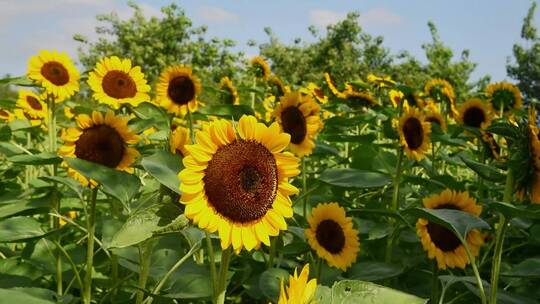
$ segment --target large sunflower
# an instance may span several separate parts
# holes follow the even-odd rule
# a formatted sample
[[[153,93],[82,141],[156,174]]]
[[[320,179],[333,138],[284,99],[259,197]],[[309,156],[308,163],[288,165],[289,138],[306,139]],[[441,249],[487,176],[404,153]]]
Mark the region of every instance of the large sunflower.
[[[40,99],[38,95],[31,91],[27,90],[19,90],[18,96],[19,97],[16,103],[17,107],[23,109],[31,118],[36,119],[42,119],[46,117],[48,113],[47,108],[47,104]]]
[[[196,144],[185,147],[190,153],[182,160],[185,167],[179,174],[182,194],[181,202],[185,205],[185,215],[201,228],[211,232],[218,231],[223,250],[231,246],[238,253],[244,248],[248,250],[259,247],[261,243],[270,246],[269,236],[277,236],[280,230],[288,229],[285,219],[293,216],[291,195],[298,193],[298,189],[289,183],[288,179],[299,174],[298,159],[288,152],[281,152],[289,145],[290,138],[288,134],[280,132],[278,123],[274,123],[268,127],[258,122],[255,117],[243,115],[239,120],[236,132],[231,122],[224,120],[217,120],[207,125],[196,134]]]
[[[466,264],[470,263],[466,253],[465,248],[457,237],[451,231],[440,225],[421,218],[417,221],[416,225],[417,235],[420,237],[424,250],[426,250],[430,259],[437,259],[437,264],[439,269],[453,268],[457,267],[461,268],[465,268]],[[478,217],[482,210],[481,206],[477,204],[475,199],[469,196],[468,192],[458,192],[447,189],[440,193],[423,199],[423,204],[425,208],[434,209],[447,209],[464,211]],[[485,242],[480,231],[473,229],[467,233],[465,238],[473,256],[478,256],[480,246]]]
[[[346,99],[347,97],[345,93],[340,91],[337,87],[333,79],[330,74],[331,73],[326,72],[324,75],[325,81],[328,87],[333,94],[338,98],[342,99]]]
[[[187,156],[188,152],[185,146],[192,144],[190,136],[188,129],[180,126],[178,126],[171,134],[169,142],[170,150],[173,154],[178,154],[183,157]]]
[[[294,275],[289,275],[289,281],[288,285],[285,290],[283,280],[281,280],[280,285],[280,294],[278,304],[311,304],[314,297],[317,287],[317,280],[313,279],[309,280],[309,264],[305,264],[299,276],[297,273],[297,269],[294,270]]]
[[[197,108],[198,104],[197,98],[201,91],[201,84],[199,78],[194,75],[191,68],[181,65],[177,65],[166,68],[161,74],[156,89],[156,98],[158,103],[172,113],[183,116],[187,114],[188,110],[193,113]]]
[[[42,50],[38,54],[30,58],[27,73],[29,78],[35,81],[45,88],[46,92],[55,98],[55,102],[60,102],[74,95],[79,89],[79,84],[80,74],[69,57],[65,52]]]
[[[484,129],[488,127],[493,119],[492,108],[489,103],[485,103],[481,100],[477,98],[472,98],[467,101],[461,105],[459,112],[458,121],[465,126]]]
[[[290,146],[291,151],[300,157],[311,154],[315,146],[313,139],[317,133],[321,126],[319,113],[320,107],[310,96],[302,94],[298,92],[292,92],[286,94],[280,98],[280,101],[277,105],[274,114],[275,119],[280,125],[282,130],[291,135]]]
[[[100,103],[106,104],[110,106],[114,109],[118,109],[120,105],[125,103],[137,106],[141,103],[150,100],[148,93],[150,88],[139,66],[132,66],[131,59],[121,59],[116,56],[102,58],[96,65],[93,71],[89,73],[88,83],[93,92],[93,97]]]
[[[311,216],[308,218],[309,228],[304,231],[309,244],[316,252],[318,256],[326,260],[329,265],[341,269],[343,272],[355,262],[359,251],[358,231],[353,228],[352,218],[346,216],[345,210],[336,203],[322,203],[313,208]]]
[[[64,129],[61,136],[64,142],[63,146],[59,150],[59,155],[66,157],[75,157],[127,172],[132,174],[133,170],[130,166],[139,155],[138,151],[132,147],[128,147],[128,144],[136,144],[139,140],[139,136],[130,131],[128,125],[128,118],[120,116],[116,116],[111,110],[104,115],[99,112],[94,111],[91,116],[84,114],[77,115],[75,119],[77,126]],[[69,168],[68,174],[81,182],[85,186],[89,184],[89,180],[73,169]],[[96,185],[94,181],[90,181],[92,185]]]
[[[226,76],[220,79],[220,87],[221,89],[226,91],[224,99],[226,104],[228,104],[239,105],[240,103],[238,92],[236,88],[233,84],[229,77]]]
[[[431,127],[430,123],[426,121],[424,116],[417,108],[411,107],[404,112],[399,121],[399,131],[400,141],[409,159],[415,158],[418,162],[424,157],[426,152],[429,150],[431,142],[430,141]]]
[[[250,63],[254,69],[256,77],[261,78],[265,80],[268,80],[270,76],[271,72],[270,67],[266,60],[260,56],[254,56],[250,61]]]
[[[522,97],[520,91],[516,85],[506,82],[501,82],[488,85],[486,89],[486,94],[489,100],[494,107],[496,111],[503,110],[501,111],[505,112],[512,108],[516,109],[520,109],[522,106]]]

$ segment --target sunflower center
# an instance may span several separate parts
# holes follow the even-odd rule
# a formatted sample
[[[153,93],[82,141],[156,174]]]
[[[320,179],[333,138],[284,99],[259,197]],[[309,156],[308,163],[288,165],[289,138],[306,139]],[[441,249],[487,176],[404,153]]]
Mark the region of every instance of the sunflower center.
[[[41,104],[35,97],[31,96],[27,96],[26,99],[27,102],[30,107],[36,110],[42,110],[42,106]]]
[[[460,241],[454,234],[454,233],[443,226],[432,222],[428,222],[427,229],[431,239],[434,244],[440,249],[445,252],[450,252],[454,250],[461,245]],[[452,204],[448,203],[441,205],[433,209],[461,210]]]
[[[8,112],[4,111],[5,110],[0,109],[0,116],[8,117],[6,116],[8,116]]]
[[[403,127],[403,131],[405,139],[409,148],[412,149],[416,149],[422,146],[424,133],[422,124],[417,118],[413,117],[407,119]]]
[[[137,92],[137,88],[135,83],[133,79],[129,75],[124,72],[116,70],[108,72],[104,77],[102,81],[102,87],[105,93],[110,96],[117,99],[130,98],[135,96]]]
[[[272,153],[260,143],[250,140],[237,140],[227,145],[219,148],[208,163],[204,179],[204,188],[209,202],[219,214],[236,223],[246,223],[258,220],[265,216],[267,212],[272,206],[276,195],[278,182],[278,174],[276,162]]]
[[[195,98],[195,86],[193,82],[189,77],[185,76],[178,76],[170,80],[168,87],[168,95],[171,100],[175,103],[179,105],[184,105]]]
[[[326,219],[320,222],[317,227],[316,232],[316,237],[319,244],[329,252],[333,254],[338,254],[343,250],[345,243],[345,235],[343,230],[339,224],[333,220]]]
[[[41,74],[49,81],[55,85],[60,86],[67,84],[69,81],[69,74],[66,68],[60,63],[55,61],[51,61],[44,64],[41,69]]]
[[[86,160],[112,168],[117,167],[124,155],[125,150],[124,141],[120,134],[112,127],[105,125],[98,125],[84,130],[83,133],[75,143],[75,154],[78,158]]]
[[[307,127],[305,118],[303,114],[300,109],[294,106],[290,106],[283,110],[281,114],[281,118],[284,131],[291,135],[291,143],[296,144],[300,144],[305,138],[307,134]]]
[[[463,118],[464,123],[468,126],[479,128],[486,118],[483,110],[477,107],[472,107],[465,111]]]

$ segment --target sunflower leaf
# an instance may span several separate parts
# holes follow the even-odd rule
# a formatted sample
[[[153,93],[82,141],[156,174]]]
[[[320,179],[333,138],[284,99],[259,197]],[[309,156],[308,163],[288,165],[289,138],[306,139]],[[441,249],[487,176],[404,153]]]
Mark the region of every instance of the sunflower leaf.
[[[381,187],[391,183],[391,178],[387,175],[380,173],[367,171],[357,170],[349,168],[331,168],[324,171],[319,178],[320,180],[333,186],[349,188],[366,188]]]
[[[41,237],[47,234],[42,228],[40,222],[33,218],[24,216],[18,217],[13,217],[0,221],[0,242],[17,242],[24,241],[35,238]]]
[[[63,160],[54,153],[48,152],[44,152],[42,153],[30,155],[26,154],[8,157],[8,160],[14,163],[21,165],[39,165],[54,164],[58,164]]]
[[[507,203],[501,202],[491,202],[488,206],[497,210],[506,216],[506,217],[511,218],[517,217],[521,218],[540,219],[540,206],[533,205],[525,206],[518,206]]]
[[[423,218],[431,222],[441,225],[450,230],[455,234],[464,238],[470,229],[491,229],[491,227],[484,221],[480,218],[465,212],[459,210],[441,209],[415,208],[404,210],[403,214],[409,214],[417,217],[418,218]]]
[[[414,304],[425,304],[429,300],[420,298],[414,295],[408,294],[398,290],[393,289],[369,282],[354,280],[342,280],[334,284],[332,288],[332,303],[344,303],[366,304],[370,303],[387,304],[403,303]]]
[[[240,119],[244,114],[249,115],[253,115],[253,111],[250,106],[244,105],[234,105],[227,104],[223,105],[214,105],[206,107],[200,108],[199,113],[207,115],[213,115],[218,116],[229,119],[232,117],[235,121],[236,120]]]
[[[178,175],[182,168],[182,162],[179,156],[166,151],[159,151],[152,155],[142,159],[141,163],[145,170],[162,184],[171,190],[181,195],[180,189],[179,191],[180,182]]]
[[[505,176],[496,169],[494,167],[490,166],[474,161],[463,156],[460,156],[460,158],[467,166],[478,174],[483,178],[490,181],[497,182],[502,182],[505,180]]]

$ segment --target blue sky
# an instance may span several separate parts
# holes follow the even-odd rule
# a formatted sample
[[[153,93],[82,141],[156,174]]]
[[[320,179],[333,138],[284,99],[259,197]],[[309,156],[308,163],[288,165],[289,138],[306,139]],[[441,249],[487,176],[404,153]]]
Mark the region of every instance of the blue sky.
[[[463,49],[470,49],[472,61],[479,63],[473,78],[488,74],[496,81],[507,79],[505,65],[512,52],[513,43],[520,41],[521,23],[531,2],[526,0],[505,1],[499,0],[456,1],[426,0],[357,0],[325,1],[319,0],[275,1],[250,0],[223,1],[201,0],[197,1],[176,1],[186,12],[196,25],[208,24],[208,36],[227,37],[237,41],[240,49],[253,56],[259,50],[245,46],[248,39],[265,42],[264,27],[270,26],[283,42],[292,42],[295,37],[310,38],[307,27],[312,24],[323,30],[326,25],[339,21],[347,12],[355,10],[361,13],[360,21],[365,31],[371,34],[384,36],[386,46],[394,53],[407,50],[421,60],[426,61],[421,45],[430,40],[427,22],[432,19],[438,27],[442,40],[454,50],[457,57]],[[0,75],[6,74],[19,75],[25,72],[28,58],[40,49],[52,49],[65,50],[75,59],[78,43],[72,40],[73,34],[80,33],[95,39],[94,27],[98,24],[94,15],[114,11],[122,18],[126,18],[132,14],[125,1],[85,0],[0,0]],[[147,16],[160,16],[160,6],[168,4],[172,0],[138,0]],[[540,25],[540,15],[534,23]]]

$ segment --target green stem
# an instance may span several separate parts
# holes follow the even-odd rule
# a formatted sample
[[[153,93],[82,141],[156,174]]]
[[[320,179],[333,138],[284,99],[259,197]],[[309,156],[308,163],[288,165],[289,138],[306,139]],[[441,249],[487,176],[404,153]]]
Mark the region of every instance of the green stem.
[[[190,110],[188,108],[188,122],[190,133],[191,140],[194,145],[195,142],[195,136],[193,127],[193,123],[192,114]]]
[[[92,277],[92,273],[94,253],[94,241],[95,227],[96,207],[97,191],[97,187],[92,190],[90,201],[89,205],[87,217],[87,230],[88,234],[87,243],[86,269],[85,278],[85,285],[83,297],[84,304],[91,304]]]
[[[461,235],[458,236],[465,249],[468,258],[474,273],[477,283],[482,304],[487,304],[486,294],[485,293],[481,277],[480,276],[476,263],[475,258],[472,254],[470,250],[466,240],[465,241]]]
[[[302,160],[302,193],[305,194],[303,198],[303,217],[306,218],[307,214],[307,209],[308,195],[306,194],[307,192],[307,183],[306,168],[306,164],[305,157],[303,157]]]
[[[321,257],[317,257],[316,274],[316,278],[317,282],[320,282],[320,278],[322,274],[322,267],[323,261]]]
[[[267,268],[272,268],[274,263],[275,254],[276,252],[277,242],[279,235],[271,239],[271,243],[269,257],[268,261]]]
[[[212,282],[213,292],[214,299],[217,295],[217,281],[216,283],[217,274],[215,262],[215,255],[212,243],[210,234],[209,233],[205,231],[207,249],[208,251],[208,258],[210,266],[211,282]]]
[[[139,304],[143,302],[144,296],[144,292],[148,278],[150,270],[152,250],[153,248],[153,240],[149,240],[142,245],[139,245],[139,260],[140,258],[139,266],[140,264],[139,271],[139,290],[137,290],[136,303]]]
[[[59,251],[64,255],[70,264],[70,266],[71,266],[76,280],[79,285],[79,286],[82,291],[84,286],[82,281],[78,269],[77,271],[77,267],[71,257],[65,250],[61,245],[61,244],[54,240],[53,241]]]
[[[495,243],[495,249],[493,258],[492,262],[491,277],[491,283],[490,304],[495,304],[497,301],[497,294],[499,275],[501,262],[502,258],[503,246],[505,234],[508,224],[508,222],[504,215],[501,212],[499,215],[499,222],[497,227]],[[507,175],[505,190],[503,200],[506,203],[510,203],[512,199],[513,190],[514,182],[514,177],[513,170],[509,169]]]
[[[401,168],[403,160],[403,156],[404,154],[403,149],[400,145],[398,155],[398,162],[396,168],[396,172],[394,182],[394,188],[391,205],[391,212],[397,212],[399,208],[399,197],[400,181],[402,172]],[[388,264],[391,260],[392,256],[392,251],[394,235],[392,232],[387,239],[387,243],[385,256],[385,260]],[[395,218],[389,218],[389,222],[393,228],[395,223]]]
[[[232,251],[231,247],[230,247],[222,251],[221,263],[219,277],[217,295],[215,303],[218,304],[222,304],[225,302],[225,298],[227,286],[227,277],[230,260],[232,255]]]
[[[481,136],[477,139],[478,141],[478,145],[479,161],[482,164],[484,164],[485,160],[485,153],[483,143]],[[478,183],[479,183],[478,187],[479,197],[482,198],[484,197],[484,180],[479,174],[478,177]]]
[[[251,107],[255,112],[255,93],[253,90],[250,94],[251,103]],[[255,77],[254,76],[253,81],[251,88],[254,89],[255,89],[257,82],[257,78]]]
[[[439,282],[438,275],[439,271],[436,260],[433,263],[432,282],[431,302],[432,303],[437,303],[438,299],[439,289]]]
[[[113,287],[118,285],[119,274],[118,270],[118,257],[117,255],[112,253],[111,256],[111,281]],[[117,289],[115,288],[110,291],[113,295],[116,295],[117,293]]]

